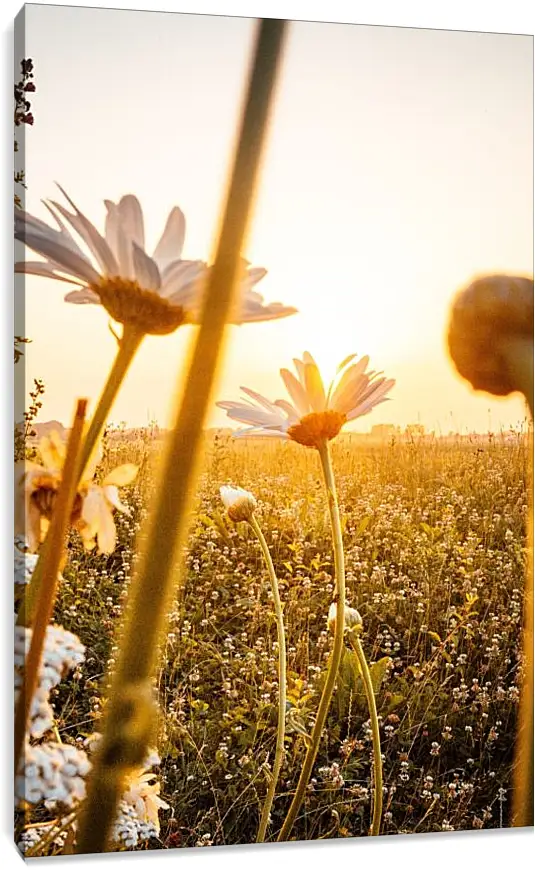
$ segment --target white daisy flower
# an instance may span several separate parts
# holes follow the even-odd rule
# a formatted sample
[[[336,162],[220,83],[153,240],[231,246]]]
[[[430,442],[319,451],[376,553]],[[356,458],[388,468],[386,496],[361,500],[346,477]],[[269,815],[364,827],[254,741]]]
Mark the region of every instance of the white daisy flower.
[[[62,472],[67,446],[57,431],[53,431],[39,441],[39,451],[43,464],[23,460],[15,465],[15,533],[25,535],[30,552],[35,552],[44,538],[51,518],[62,477]],[[111,553],[115,549],[116,531],[112,511],[116,509],[123,513],[129,513],[129,508],[120,501],[118,488],[132,483],[137,474],[138,466],[131,464],[122,465],[110,471],[101,484],[94,483],[92,479],[99,457],[97,451],[86,467],[76,495],[71,516],[71,523],[79,533],[86,549],[91,550],[97,542],[99,553]]]
[[[379,373],[366,371],[370,359],[366,355],[355,363],[356,355],[348,356],[338,368],[336,377],[326,391],[317,366],[310,353],[305,352],[302,359],[294,359],[297,377],[287,369],[281,369],[281,376],[291,399],[272,402],[251,389],[241,387],[248,400],[218,402],[217,405],[225,410],[231,419],[248,424],[248,428],[236,434],[240,436],[267,436],[289,439],[308,447],[319,447],[322,443],[336,437],[345,423],[367,414],[377,405],[387,400],[386,395],[395,384],[394,380],[381,377]]]
[[[15,209],[15,238],[43,257],[44,261],[25,261],[16,263],[15,271],[51,278],[73,284],[76,288],[65,296],[66,301],[78,304],[101,304],[114,320],[141,333],[170,334],[182,324],[198,322],[208,267],[204,262],[185,260],[181,257],[185,235],[185,217],[177,206],[171,210],[162,234],[152,254],[146,252],[143,212],[135,195],[124,195],[118,203],[105,200],[107,212],[103,236],[59,187],[73,211],[54,201],[44,202],[56,223],[57,229],[21,209]],[[263,298],[252,289],[267,274],[264,268],[251,268],[244,259],[241,301],[231,322],[238,323],[277,319],[295,313],[295,309],[276,303],[264,305]]]
[[[220,495],[229,517],[235,522],[245,521],[250,519],[256,507],[257,503],[255,497],[248,491],[240,487],[228,486],[222,486],[220,489]]]

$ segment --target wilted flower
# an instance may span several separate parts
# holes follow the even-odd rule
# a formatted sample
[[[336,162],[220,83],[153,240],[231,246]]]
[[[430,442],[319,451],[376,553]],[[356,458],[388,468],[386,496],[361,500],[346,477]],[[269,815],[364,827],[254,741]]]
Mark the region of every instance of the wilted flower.
[[[158,835],[160,828],[159,818],[158,814],[160,809],[169,809],[169,805],[159,797],[160,791],[160,782],[155,782],[156,774],[146,770],[150,765],[146,764],[135,771],[128,777],[125,790],[121,797],[122,802],[133,809],[138,820],[142,823],[152,825]]]
[[[246,521],[250,519],[253,514],[257,504],[255,497],[248,491],[240,487],[228,486],[222,486],[220,489],[221,498],[227,510],[228,516],[235,522]]]
[[[346,605],[344,606],[344,614],[345,630],[351,630],[355,628],[361,628],[363,623],[359,611]],[[337,606],[334,601],[330,606],[328,616],[328,629],[334,634],[336,624],[337,610]]]
[[[378,373],[365,371],[370,357],[365,356],[350,366],[356,355],[348,356],[338,368],[336,377],[326,393],[317,365],[311,355],[306,351],[302,360],[294,359],[297,377],[287,369],[281,369],[281,376],[293,402],[281,399],[272,402],[251,389],[241,387],[250,400],[238,402],[225,401],[217,403],[232,419],[249,424],[249,428],[237,434],[244,436],[269,436],[293,440],[305,446],[318,448],[321,444],[336,437],[345,423],[369,413],[376,405],[386,400],[385,395],[394,386],[395,380],[380,377]]]
[[[103,236],[59,187],[73,211],[54,201],[44,202],[59,229],[54,228],[21,209],[15,210],[15,237],[43,257],[45,261],[25,261],[16,263],[15,271],[52,278],[75,285],[77,289],[67,294],[65,300],[77,304],[101,304],[114,320],[140,333],[168,334],[176,330],[181,324],[198,322],[208,268],[204,262],[181,259],[185,235],[185,217],[177,206],[171,210],[163,232],[151,257],[146,251],[143,213],[138,199],[133,195],[124,195],[118,203],[105,200],[107,212]],[[266,269],[250,267],[242,260],[243,270],[241,301],[231,321],[236,323],[276,319],[295,313],[295,309],[276,303],[264,305],[262,297],[251,289],[266,275]],[[70,227],[74,230],[90,256],[73,236]]]
[[[160,783],[154,781],[157,775],[149,769],[160,764],[160,758],[155,750],[149,748],[143,764],[128,775],[125,784],[125,789],[121,796],[118,806],[118,812],[111,834],[111,839],[130,848],[136,846],[138,842],[159,835],[160,825],[158,813],[160,809],[169,809],[169,805],[159,797],[160,791]],[[98,732],[93,732],[84,742],[91,755],[96,751],[103,736]]]
[[[35,552],[46,534],[61,481],[66,448],[59,434],[55,431],[40,440],[39,451],[44,465],[28,461],[17,462],[15,476],[15,532],[25,536],[30,552]],[[119,499],[118,488],[133,482],[137,473],[137,466],[130,464],[119,466],[109,473],[101,484],[96,484],[92,480],[98,457],[94,457],[87,467],[78,488],[71,515],[71,524],[78,530],[87,549],[93,549],[96,537],[100,553],[111,553],[115,547],[116,531],[113,519],[113,508],[127,514],[129,510]]]

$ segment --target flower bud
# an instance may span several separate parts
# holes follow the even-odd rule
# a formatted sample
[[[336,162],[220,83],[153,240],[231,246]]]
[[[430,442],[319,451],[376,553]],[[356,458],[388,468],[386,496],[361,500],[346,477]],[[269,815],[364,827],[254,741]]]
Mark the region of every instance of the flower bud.
[[[220,495],[229,517],[233,522],[247,521],[251,519],[257,504],[255,497],[248,491],[239,487],[227,486],[220,487]]]
[[[345,631],[357,628],[361,628],[363,623],[358,610],[347,606],[344,607],[344,613]],[[334,601],[330,606],[328,616],[328,629],[334,634],[336,626],[337,605]]]

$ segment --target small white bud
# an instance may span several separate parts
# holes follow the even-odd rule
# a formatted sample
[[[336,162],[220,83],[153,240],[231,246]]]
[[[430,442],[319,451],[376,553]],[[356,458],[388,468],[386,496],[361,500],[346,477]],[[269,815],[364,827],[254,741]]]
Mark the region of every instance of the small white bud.
[[[363,622],[358,610],[347,606],[344,607],[344,614],[345,630],[349,630],[362,627]],[[328,616],[328,628],[333,634],[336,626],[337,605],[334,601],[330,606]]]
[[[220,495],[229,517],[233,522],[247,521],[251,519],[257,504],[255,497],[248,491],[239,487],[227,486],[220,487]]]

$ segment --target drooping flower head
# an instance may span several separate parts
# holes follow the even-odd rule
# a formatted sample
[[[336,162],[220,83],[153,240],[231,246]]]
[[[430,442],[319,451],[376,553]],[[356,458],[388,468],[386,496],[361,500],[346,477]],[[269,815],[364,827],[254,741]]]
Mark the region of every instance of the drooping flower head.
[[[448,343],[451,356],[460,375],[469,381],[475,390],[481,390],[497,396],[506,396],[518,389],[518,385],[512,376],[505,357],[503,344],[507,339],[522,338],[533,341],[534,305],[534,283],[532,277],[495,274],[477,278],[457,294],[451,307],[448,331]]]
[[[46,534],[61,483],[66,451],[66,446],[58,432],[54,431],[40,440],[39,451],[43,464],[27,461],[17,463],[15,471],[15,533],[25,536],[30,552],[35,552]],[[95,454],[86,469],[77,490],[71,515],[71,523],[81,535],[85,548],[89,550],[98,544],[99,553],[111,553],[115,547],[116,533],[112,510],[128,513],[129,509],[120,501],[118,488],[132,483],[136,477],[138,469],[136,465],[126,464],[113,469],[99,485],[92,480],[99,457]]]
[[[101,304],[114,320],[143,333],[164,335],[175,331],[181,324],[198,322],[201,309],[202,293],[209,270],[205,262],[185,260],[181,257],[185,235],[185,217],[177,206],[171,210],[162,234],[152,254],[146,252],[143,212],[135,195],[124,195],[119,202],[105,201],[107,212],[103,236],[60,187],[72,211],[56,201],[44,202],[56,223],[57,229],[21,209],[15,209],[15,238],[43,257],[44,261],[25,261],[16,263],[15,271],[52,278],[72,284],[77,288],[65,296],[66,301],[78,304]],[[295,309],[276,303],[264,305],[263,297],[252,289],[267,274],[264,268],[251,268],[244,259],[240,301],[231,322],[238,323],[277,319],[295,313]]]
[[[367,355],[355,362],[356,355],[348,356],[338,368],[336,377],[326,391],[318,368],[310,353],[305,352],[302,359],[294,359],[297,376],[287,369],[281,369],[280,373],[292,402],[281,399],[272,402],[249,388],[241,388],[248,398],[244,401],[226,401],[217,403],[231,419],[250,425],[237,436],[269,436],[293,440],[302,445],[316,448],[337,436],[345,423],[367,414],[377,405],[386,400],[386,395],[395,384],[395,380],[382,377],[379,373],[366,371],[370,359]]]
[[[344,608],[344,630],[348,631],[362,628],[363,622],[359,612],[357,610],[346,605]],[[337,614],[337,606],[336,602],[331,603],[329,610],[327,622],[329,631],[334,634],[336,626]]]
[[[220,487],[220,495],[228,514],[229,518],[235,522],[246,521],[252,517],[257,504],[256,500],[252,493],[240,487],[228,486],[229,485]]]

